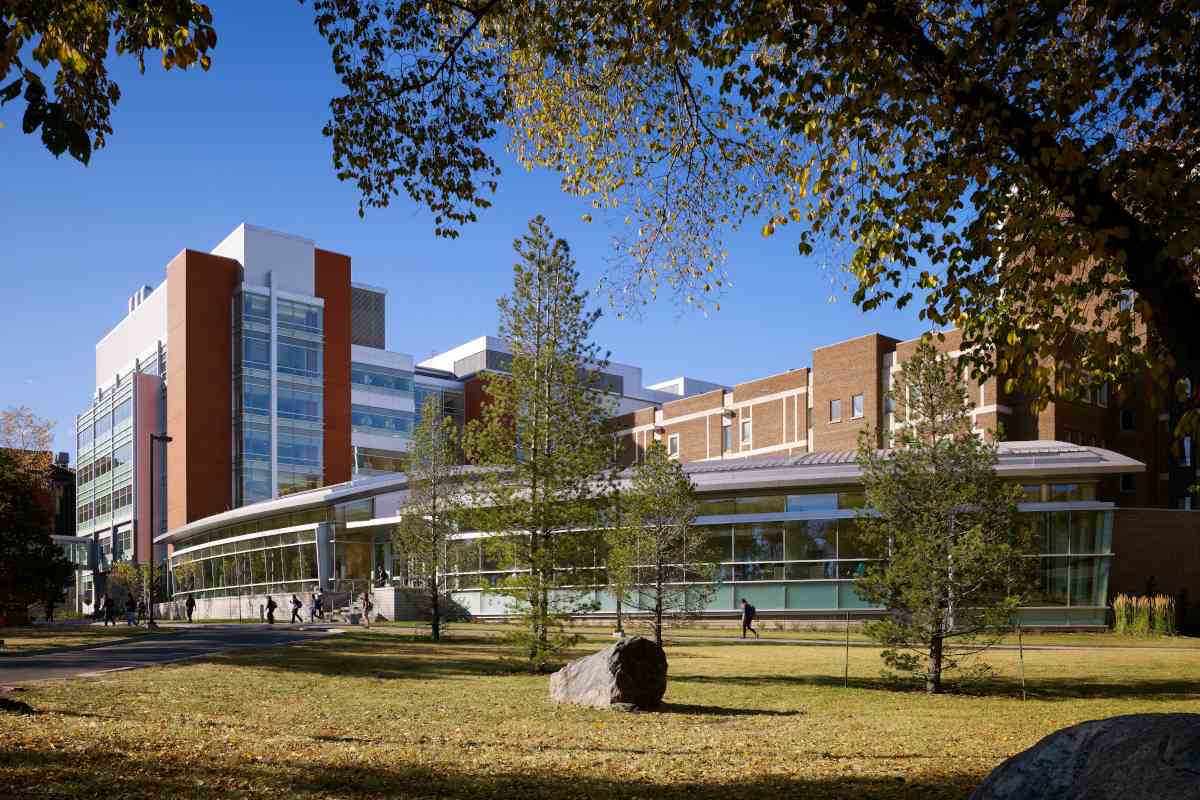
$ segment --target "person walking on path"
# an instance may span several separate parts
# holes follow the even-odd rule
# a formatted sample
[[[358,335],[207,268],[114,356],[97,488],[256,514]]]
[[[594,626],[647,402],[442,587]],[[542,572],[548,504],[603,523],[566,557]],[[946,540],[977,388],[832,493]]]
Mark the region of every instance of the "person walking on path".
[[[267,619],[267,623],[271,625],[275,623],[274,613],[277,605],[271,596],[268,596],[266,605]]]
[[[126,620],[128,626],[136,626],[136,612],[137,606],[132,594],[127,599],[125,606],[126,612]]]
[[[751,603],[750,605],[744,597],[741,601],[742,609],[742,632],[741,637],[745,640],[747,631],[751,631],[756,639],[760,638],[758,632],[753,629],[752,625],[756,615],[756,609]]]
[[[314,596],[314,604],[315,616],[324,621],[323,602],[323,597],[318,589]]]
[[[300,612],[303,606],[302,602],[298,598],[294,593],[291,600],[292,611],[290,623],[303,623]]]
[[[195,597],[189,594],[185,604],[187,619],[190,624],[193,620],[193,615],[196,604]]]
[[[111,624],[115,626],[116,622],[116,608],[113,600],[110,595],[106,594],[104,597],[104,608],[105,626]]]
[[[370,593],[369,591],[364,591],[362,598],[363,615],[365,621],[365,625],[369,630],[371,622],[371,616],[373,609],[373,604]]]
[[[145,620],[147,614],[146,609],[146,604],[144,600],[139,600],[137,604],[137,620],[139,624],[144,618]]]

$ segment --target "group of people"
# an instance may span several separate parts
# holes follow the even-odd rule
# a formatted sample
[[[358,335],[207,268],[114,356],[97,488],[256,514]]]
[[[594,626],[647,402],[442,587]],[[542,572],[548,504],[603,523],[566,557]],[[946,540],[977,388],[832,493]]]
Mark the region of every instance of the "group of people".
[[[105,626],[117,624],[117,617],[123,605],[125,618],[128,626],[135,626],[147,617],[147,607],[144,599],[136,601],[132,595],[128,596],[123,604],[116,601],[107,593],[100,598],[95,611],[95,617],[103,620]]]
[[[312,593],[309,609],[309,623],[325,619],[325,598],[319,590]],[[301,611],[304,605],[297,595],[293,594],[290,601],[291,617],[289,624],[304,623]],[[373,604],[369,591],[362,594],[362,604],[366,626],[370,628],[370,620]],[[275,624],[275,612],[278,606],[273,597],[267,595],[265,607],[267,624]],[[189,622],[191,618],[191,611],[189,607]]]

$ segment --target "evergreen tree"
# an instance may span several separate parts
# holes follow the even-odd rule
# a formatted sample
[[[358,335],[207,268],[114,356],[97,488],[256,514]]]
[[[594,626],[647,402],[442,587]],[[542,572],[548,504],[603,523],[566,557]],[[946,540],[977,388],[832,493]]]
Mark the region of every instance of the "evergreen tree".
[[[73,571],[74,566],[50,537],[52,519],[46,499],[45,472],[32,467],[26,458],[29,454],[0,448],[0,613],[15,612],[18,618],[24,618],[27,607],[34,602],[61,601],[63,587]]]
[[[414,430],[408,471],[409,491],[408,499],[401,511],[401,523],[396,527],[393,542],[421,574],[420,581],[427,593],[430,604],[431,635],[435,641],[440,640],[442,625],[441,598],[445,591],[445,556],[448,543],[462,505],[462,472],[459,466],[458,430],[452,419],[443,416],[437,398],[427,397],[421,411],[421,418]]]
[[[599,524],[603,498],[610,488],[613,457],[612,437],[604,428],[611,409],[600,380],[608,359],[589,338],[601,312],[586,310],[586,293],[578,291],[578,275],[566,241],[555,239],[543,218],[537,217],[529,224],[529,232],[513,244],[520,260],[515,264],[513,293],[499,299],[500,334],[512,351],[510,371],[488,375],[485,386],[488,399],[480,419],[473,420],[465,432],[465,448],[472,463],[498,467],[478,484],[477,522],[480,529],[494,533],[484,544],[511,573],[497,589],[511,598],[524,623],[515,639],[532,668],[543,669],[574,641],[562,629],[567,616],[586,607],[586,593],[575,588],[594,581],[595,554],[591,532]]]
[[[715,590],[712,582],[718,566],[702,561],[706,546],[706,533],[692,526],[698,508],[693,485],[678,462],[669,458],[661,443],[655,441],[646,452],[644,460],[634,467],[630,487],[621,493],[621,514],[618,524],[609,529],[608,566],[611,591],[635,610],[650,614],[654,640],[661,645],[664,617],[686,618],[703,609]]]
[[[1018,488],[996,476],[997,446],[972,431],[970,408],[957,363],[924,341],[899,372],[895,394],[900,422],[893,451],[878,451],[869,435],[860,436],[857,459],[862,466],[867,509],[857,520],[866,549],[887,559],[871,563],[857,582],[858,593],[867,601],[891,608],[890,618],[867,624],[867,633],[886,646],[883,657],[887,666],[923,677],[927,692],[941,692],[944,672],[957,667],[962,657],[993,645],[1009,625],[1021,601],[1022,579],[1029,564],[1029,528],[1017,515]],[[946,648],[949,641],[956,643],[952,653]]]

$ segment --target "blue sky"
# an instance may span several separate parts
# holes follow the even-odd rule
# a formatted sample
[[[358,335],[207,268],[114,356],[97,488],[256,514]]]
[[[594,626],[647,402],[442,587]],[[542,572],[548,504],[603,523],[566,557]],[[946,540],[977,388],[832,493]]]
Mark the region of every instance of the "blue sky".
[[[495,204],[455,241],[433,237],[431,215],[405,198],[359,219],[356,193],[333,175],[329,142],[321,134],[330,98],[339,92],[325,44],[311,24],[311,9],[288,0],[254,3],[212,1],[219,40],[210,72],[165,72],[154,63],[142,77],[129,59],[111,62],[124,95],[113,116],[114,134],[88,167],[47,154],[37,138],[21,134],[18,103],[0,109],[0,175],[4,175],[0,200],[0,306],[4,318],[0,349],[0,406],[25,405],[57,423],[56,448],[74,453],[72,423],[94,388],[94,345],[124,315],[126,298],[139,285],[161,283],[165,264],[184,247],[208,251],[239,223],[248,222],[312,238],[321,247],[352,255],[355,280],[388,288],[388,347],[422,358],[497,329],[496,298],[511,287],[512,241],[539,212],[572,247],[586,286],[595,286],[612,251],[601,216],[589,225],[579,220],[588,204],[561,192],[555,173],[524,171],[498,147],[504,171]],[[637,319],[620,319],[607,307],[595,338],[616,360],[643,366],[647,383],[683,374],[729,384],[810,364],[811,348],[876,330],[905,339],[923,332],[914,311],[860,312],[815,258],[800,258],[786,228],[767,241],[753,224],[728,240],[731,287],[721,298],[721,310],[706,317],[663,296]]]

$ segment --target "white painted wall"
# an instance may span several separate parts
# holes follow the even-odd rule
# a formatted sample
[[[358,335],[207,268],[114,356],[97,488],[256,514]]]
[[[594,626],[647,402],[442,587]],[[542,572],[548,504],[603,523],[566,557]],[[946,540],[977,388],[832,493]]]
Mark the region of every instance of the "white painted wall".
[[[244,267],[244,282],[251,285],[270,287],[277,290],[310,297],[315,294],[315,245],[312,240],[243,223],[212,250],[213,254],[237,260]]]
[[[351,344],[351,361],[409,371],[414,370],[414,357],[409,354]]]
[[[167,330],[167,284],[165,280],[141,303],[96,344],[95,375],[95,384],[97,388],[110,384],[116,375],[130,369],[135,359],[154,349],[159,341],[166,342]]]

